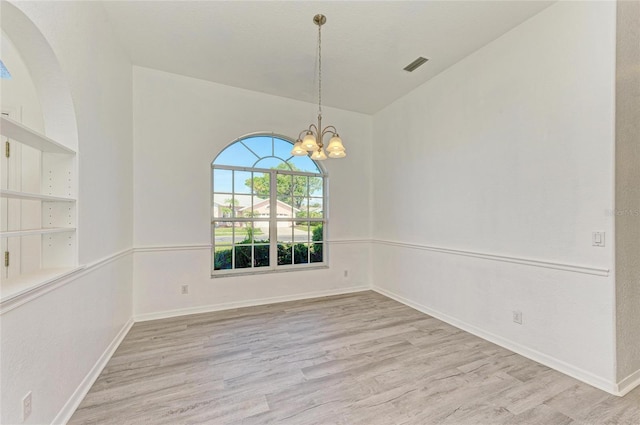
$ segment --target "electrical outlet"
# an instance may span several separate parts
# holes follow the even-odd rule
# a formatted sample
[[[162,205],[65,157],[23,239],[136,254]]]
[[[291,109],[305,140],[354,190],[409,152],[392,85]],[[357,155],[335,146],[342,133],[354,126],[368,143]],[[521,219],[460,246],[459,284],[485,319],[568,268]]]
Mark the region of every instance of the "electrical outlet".
[[[345,281],[349,280],[349,270],[345,269],[343,272],[343,280]]]
[[[514,311],[512,312],[513,316],[513,322],[521,325],[522,323],[522,312],[520,311]]]
[[[181,294],[188,294],[189,292],[189,285],[182,285],[181,288]]]
[[[22,419],[23,423],[31,414],[32,410],[32,392],[30,391],[23,397],[22,402]]]

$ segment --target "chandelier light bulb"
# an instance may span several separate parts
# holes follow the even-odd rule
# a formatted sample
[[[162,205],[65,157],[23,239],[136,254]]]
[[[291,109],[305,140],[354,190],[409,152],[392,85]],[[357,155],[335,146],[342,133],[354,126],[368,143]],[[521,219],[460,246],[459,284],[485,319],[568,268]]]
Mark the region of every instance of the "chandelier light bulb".
[[[346,151],[342,150],[343,151],[337,151],[329,152],[328,157],[331,158],[342,158],[346,157]]]

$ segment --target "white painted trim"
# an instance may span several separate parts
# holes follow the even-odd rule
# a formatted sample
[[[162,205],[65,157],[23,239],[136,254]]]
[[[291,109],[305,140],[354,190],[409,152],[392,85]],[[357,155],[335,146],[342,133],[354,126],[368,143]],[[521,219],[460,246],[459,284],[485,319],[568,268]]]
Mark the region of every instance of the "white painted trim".
[[[639,369],[622,380],[617,384],[618,393],[617,395],[623,396],[625,395],[640,385],[640,369]]]
[[[383,245],[399,247],[436,252],[448,254],[472,257],[488,260],[519,264],[522,265],[546,268],[551,269],[606,277],[609,276],[610,269],[605,268],[584,266],[565,263],[559,263],[520,257],[516,257],[492,254],[473,251],[469,251],[438,247],[419,244],[413,244],[394,241],[372,239],[371,242]]]
[[[430,308],[387,290],[373,285],[372,290],[426,314],[434,317],[460,329],[501,346],[509,350],[554,369],[560,372],[614,395],[621,395],[618,389],[618,385],[604,378],[593,374],[563,361],[487,331],[453,317]]]
[[[145,246],[136,247],[133,249],[135,253],[141,252],[154,252],[171,251],[194,250],[208,250],[212,249],[212,244],[186,244],[184,245],[178,244],[176,245],[167,245]],[[349,244],[370,243],[371,239],[347,239],[343,240],[327,240],[326,243],[335,245],[342,244]]]
[[[135,253],[142,252],[154,252],[171,251],[194,250],[210,250],[213,246],[210,244],[194,244],[190,245],[173,245],[151,246],[146,246],[133,248]]]
[[[70,419],[111,358],[114,353],[130,330],[134,323],[131,317],[121,329],[99,358],[94,365],[56,416],[52,423],[53,425],[66,424]]]
[[[141,322],[187,315],[220,311],[233,309],[300,300],[359,292],[371,290],[371,288],[365,285],[346,288],[340,288],[290,295],[249,300],[208,305],[150,313],[136,314],[134,318],[136,322]]]
[[[51,279],[40,284],[34,285],[33,289],[12,297],[6,300],[0,301],[0,315],[1,315],[17,307],[41,296],[49,292],[65,285],[112,262],[132,253],[133,249],[129,248],[96,261],[84,266],[79,266],[68,273],[53,279]]]

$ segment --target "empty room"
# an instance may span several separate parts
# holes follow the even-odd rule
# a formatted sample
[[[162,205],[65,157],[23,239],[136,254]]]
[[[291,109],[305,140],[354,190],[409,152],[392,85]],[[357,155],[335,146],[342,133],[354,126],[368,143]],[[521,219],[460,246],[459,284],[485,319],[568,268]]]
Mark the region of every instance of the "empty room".
[[[0,275],[0,422],[4,424],[77,424],[504,425],[640,425],[640,1],[189,1],[51,1],[1,0],[0,90],[2,153],[0,172],[2,264]]]

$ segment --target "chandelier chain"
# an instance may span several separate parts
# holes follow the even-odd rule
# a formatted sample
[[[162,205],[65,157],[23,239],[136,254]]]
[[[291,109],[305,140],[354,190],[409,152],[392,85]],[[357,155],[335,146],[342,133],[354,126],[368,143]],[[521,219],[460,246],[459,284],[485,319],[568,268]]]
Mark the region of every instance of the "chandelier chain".
[[[318,25],[318,32],[319,30],[318,39],[318,77],[319,81],[318,108],[318,112],[321,116],[322,110],[322,105],[321,107],[322,101],[322,62],[321,39],[321,26],[323,25]]]

